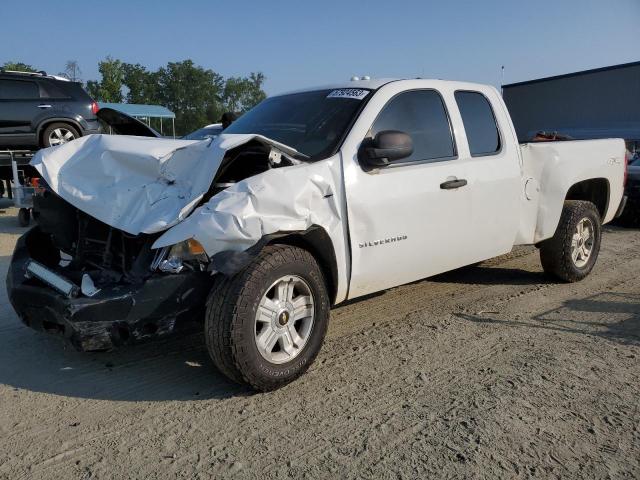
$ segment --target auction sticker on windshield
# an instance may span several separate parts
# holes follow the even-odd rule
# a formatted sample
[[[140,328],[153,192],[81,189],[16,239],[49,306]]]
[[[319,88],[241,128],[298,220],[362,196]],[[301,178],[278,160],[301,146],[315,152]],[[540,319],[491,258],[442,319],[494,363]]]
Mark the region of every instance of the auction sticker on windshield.
[[[354,99],[361,100],[367,96],[370,90],[350,88],[346,88],[344,89],[334,90],[328,94],[327,98],[349,98]]]

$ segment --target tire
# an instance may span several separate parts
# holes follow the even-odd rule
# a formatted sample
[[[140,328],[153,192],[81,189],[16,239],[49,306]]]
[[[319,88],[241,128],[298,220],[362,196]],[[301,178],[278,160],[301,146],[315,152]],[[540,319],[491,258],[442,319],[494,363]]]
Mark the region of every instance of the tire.
[[[51,124],[46,127],[42,134],[42,141],[41,143],[43,148],[60,145],[78,138],[81,136],[76,127],[66,123],[57,122]]]
[[[18,221],[20,226],[23,227],[27,227],[30,223],[30,213],[29,209],[25,208],[20,208],[18,212]]]
[[[554,276],[566,282],[575,282],[583,279],[590,273],[597,259],[601,243],[601,221],[600,216],[594,204],[587,201],[569,200],[564,202],[564,206],[557,229],[553,237],[542,242],[540,246],[540,257],[543,269],[546,273]],[[591,229],[588,239],[578,239],[580,226],[582,224],[582,231]],[[588,251],[588,256],[584,253]]]
[[[328,327],[330,304],[325,281],[321,270],[313,256],[307,250],[287,245],[271,245],[264,248],[261,252],[244,270],[229,278],[220,276],[214,284],[208,300],[205,318],[205,335],[208,351],[214,363],[221,373],[236,382],[249,385],[256,390],[267,391],[279,388],[293,381],[303,374],[314,361],[320,350]],[[272,335],[282,334],[271,349],[267,346],[259,350],[258,344],[266,337],[273,338]],[[284,292],[282,298],[292,298],[290,307],[267,309],[279,304],[279,292]],[[289,332],[294,328],[297,337]]]

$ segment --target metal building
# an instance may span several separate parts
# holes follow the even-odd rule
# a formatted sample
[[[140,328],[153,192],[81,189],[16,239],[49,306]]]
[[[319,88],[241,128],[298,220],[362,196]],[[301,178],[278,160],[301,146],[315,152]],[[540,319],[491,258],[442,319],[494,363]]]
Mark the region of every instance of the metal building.
[[[503,86],[503,96],[515,125],[519,141],[528,141],[539,131],[556,132],[580,139],[607,138],[622,138],[640,143],[640,62],[630,63],[511,84]]]

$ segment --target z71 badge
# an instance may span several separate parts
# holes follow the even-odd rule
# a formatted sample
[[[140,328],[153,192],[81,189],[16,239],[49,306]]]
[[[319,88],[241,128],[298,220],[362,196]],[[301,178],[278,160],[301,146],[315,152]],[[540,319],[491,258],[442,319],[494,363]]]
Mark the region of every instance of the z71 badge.
[[[391,237],[384,239],[378,240],[361,243],[359,243],[359,247],[362,248],[376,246],[398,242],[407,239],[407,235],[401,235],[397,236]]]

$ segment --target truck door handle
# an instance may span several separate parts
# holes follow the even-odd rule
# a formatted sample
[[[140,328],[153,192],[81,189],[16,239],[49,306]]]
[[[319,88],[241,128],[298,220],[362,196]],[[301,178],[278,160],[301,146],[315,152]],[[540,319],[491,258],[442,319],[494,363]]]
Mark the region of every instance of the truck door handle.
[[[446,181],[440,184],[440,188],[443,189],[456,189],[464,186],[468,184],[466,179],[455,179],[457,180],[452,180]]]
[[[50,108],[53,106],[49,104],[41,104],[37,106],[39,107],[37,108],[45,109]]]

